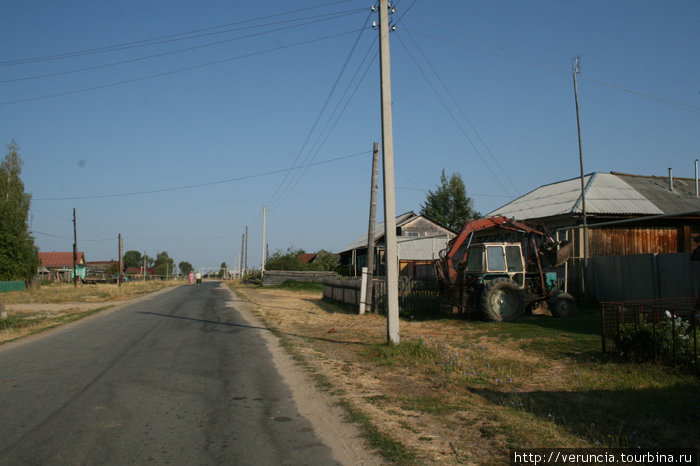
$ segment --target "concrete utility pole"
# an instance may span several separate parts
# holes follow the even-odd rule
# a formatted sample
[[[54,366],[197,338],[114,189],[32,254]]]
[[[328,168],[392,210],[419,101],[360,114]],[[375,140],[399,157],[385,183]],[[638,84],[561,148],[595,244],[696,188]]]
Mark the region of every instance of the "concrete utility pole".
[[[265,253],[266,235],[266,206],[263,206],[263,212],[262,235],[262,248],[261,271],[261,275],[263,275],[265,271],[265,267],[266,257]]]
[[[247,260],[248,240],[248,226],[246,226],[245,229],[245,259],[244,270],[246,273],[248,269],[247,266]]]
[[[390,58],[389,37],[389,21],[390,7],[387,0],[379,0],[380,77],[381,83],[382,148],[383,156],[384,204],[387,281],[387,336],[389,341],[395,344],[400,343],[399,328],[398,281],[398,252],[396,238],[394,163],[392,114],[391,103]],[[393,6],[390,10],[393,14]]]
[[[122,282],[123,260],[123,246],[122,237],[121,233],[119,233],[118,238],[118,247],[119,261],[118,280],[118,284],[120,290],[121,288]]]
[[[76,210],[77,209],[73,208],[73,221],[74,233],[73,256],[73,275],[74,287],[77,287],[77,274],[76,270],[77,254],[77,238],[76,215]]]
[[[240,259],[240,274],[242,280],[244,273],[243,266],[244,268],[244,258],[245,238],[245,234],[243,234],[242,237],[242,241]]]
[[[378,182],[379,150],[379,143],[375,142],[373,145],[373,157],[371,181],[370,206],[367,251],[367,264],[366,289],[363,301],[358,313],[362,314],[366,311],[366,307],[372,305],[373,289],[374,261],[374,251],[375,247],[374,243],[375,231]]]

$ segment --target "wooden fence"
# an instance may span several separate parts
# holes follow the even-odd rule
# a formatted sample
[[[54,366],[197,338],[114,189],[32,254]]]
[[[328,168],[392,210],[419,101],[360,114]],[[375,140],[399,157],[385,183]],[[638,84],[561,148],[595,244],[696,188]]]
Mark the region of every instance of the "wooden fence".
[[[440,309],[439,288],[436,280],[418,280],[399,277],[399,307],[401,312],[426,312],[437,313]],[[361,282],[361,277],[337,277],[323,280],[323,298],[331,300],[341,302],[358,307],[360,302]],[[373,282],[373,293],[371,306],[372,312],[386,312],[386,277],[374,277]]]

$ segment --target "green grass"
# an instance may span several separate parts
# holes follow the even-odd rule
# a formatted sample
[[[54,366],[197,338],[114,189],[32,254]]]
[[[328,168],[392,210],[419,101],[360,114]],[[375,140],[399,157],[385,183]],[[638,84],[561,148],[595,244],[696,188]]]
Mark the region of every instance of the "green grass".
[[[373,448],[377,450],[383,458],[393,463],[405,465],[417,463],[416,455],[411,449],[382,432],[371,420],[368,416],[358,409],[347,400],[343,399],[338,403],[345,411],[347,421],[360,425],[363,432],[363,436]]]
[[[323,291],[323,284],[320,282],[305,282],[293,280],[287,280],[282,283],[273,287],[279,289],[284,289],[296,291]]]

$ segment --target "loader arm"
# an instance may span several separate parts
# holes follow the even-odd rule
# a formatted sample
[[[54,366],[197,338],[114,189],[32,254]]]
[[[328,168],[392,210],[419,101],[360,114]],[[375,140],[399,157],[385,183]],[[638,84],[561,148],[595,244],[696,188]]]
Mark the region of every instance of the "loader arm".
[[[447,285],[454,285],[457,279],[457,272],[455,266],[460,263],[466,261],[468,250],[465,246],[468,246],[474,233],[485,230],[494,228],[509,231],[537,235],[546,238],[550,237],[545,233],[509,218],[501,216],[492,217],[470,220],[463,227],[458,235],[452,240],[448,244],[447,248],[440,252],[440,258],[435,260],[435,268],[438,280]]]

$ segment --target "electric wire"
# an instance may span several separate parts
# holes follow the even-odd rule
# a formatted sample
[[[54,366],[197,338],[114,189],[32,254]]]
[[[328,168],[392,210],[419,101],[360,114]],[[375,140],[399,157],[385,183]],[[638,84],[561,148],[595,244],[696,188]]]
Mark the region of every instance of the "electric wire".
[[[115,193],[98,195],[63,197],[57,197],[33,198],[34,201],[56,201],[75,200],[98,199],[124,197],[144,195],[151,194],[186,190],[241,181],[268,176],[305,168],[305,166],[298,166],[282,169],[272,170],[267,172],[208,182],[196,184],[149,190],[119,193]],[[310,164],[310,166],[316,166],[357,157],[371,153],[371,151],[367,150],[316,162]]]
[[[280,196],[278,201],[274,206],[281,204],[296,187],[308,170],[308,165],[312,161],[316,158],[332,133],[350,103],[357,92],[360,86],[378,55],[378,51],[376,51],[371,61],[366,66],[365,63],[372,49],[374,49],[377,39],[376,37],[368,49],[349,82],[330,117],[327,120],[326,124],[319,134],[318,138],[302,163],[306,164],[307,166],[302,172],[297,172],[295,177],[290,183],[287,188]],[[364,67],[364,74],[358,79],[348,97],[348,94],[359,73]],[[341,103],[343,106],[340,110]]]
[[[339,72],[315,120],[293,162],[292,167],[296,166],[305,150],[323,115],[347,67],[363,33],[366,28],[364,26],[359,29],[359,33],[356,38],[346,58],[344,63]],[[290,173],[288,172],[268,200],[266,205],[272,205],[274,201],[289,179]],[[371,12],[362,24],[366,24],[371,14]]]
[[[164,40],[187,35],[196,34],[205,31],[255,22],[276,17],[289,15],[309,10],[316,9],[350,1],[351,0],[340,0],[336,1],[314,6],[273,14],[236,22],[202,28],[190,31],[160,36],[153,38],[117,44],[101,47],[38,57],[4,61],[0,63],[0,67],[54,60],[107,52],[157,44]]]
[[[407,34],[414,44],[416,48],[430,68],[455,106],[469,126],[493,160],[504,176],[518,195],[520,191],[508,173],[503,167],[499,161],[494,155],[480,133],[475,127],[458,102],[433,65],[429,58],[424,52],[409,30],[406,30]]]
[[[399,41],[409,56],[415,64],[426,81],[450,116],[453,121],[458,127],[460,131],[470,144],[474,150],[491,174],[501,187],[505,193],[511,195],[509,191],[496,174],[491,166],[484,157],[479,149],[470,137],[435,87],[421,66],[402,39],[400,35],[396,34]]]
[[[69,70],[27,76],[16,78],[0,80],[0,84],[4,84],[52,77],[89,71],[144,61],[187,52],[220,45],[235,41],[248,39],[285,30],[306,26],[311,24],[315,25],[322,21],[327,21],[355,14],[363,10],[355,9],[348,12],[336,13],[331,13],[302,18],[297,18],[280,22],[261,25],[250,26],[244,29],[255,28],[282,23],[299,21],[303,19],[313,19],[310,21],[286,26],[236,37],[198,45],[130,59],[114,62]],[[218,34],[237,30],[228,30],[215,33]]]
[[[220,64],[286,49],[326,40],[332,39],[357,32],[359,29],[355,29],[318,38],[293,43],[268,49],[261,50],[223,59],[216,60],[209,62],[175,69],[163,72],[139,77],[76,90],[8,101],[0,102],[0,106],[22,103],[78,94],[97,90],[119,86],[161,77],[167,76]]]
[[[551,72],[569,76],[571,72],[569,69],[533,58],[521,53],[469,35],[442,25],[437,24],[410,14],[410,17],[435,26],[439,26],[441,30],[450,31],[460,35],[517,56],[517,58],[492,51],[483,49],[433,35],[414,30],[413,33],[439,41],[485,53],[515,62],[538,68]],[[590,82],[625,92],[692,113],[700,113],[700,107],[664,98],[643,92],[637,91],[580,74],[581,78]]]

